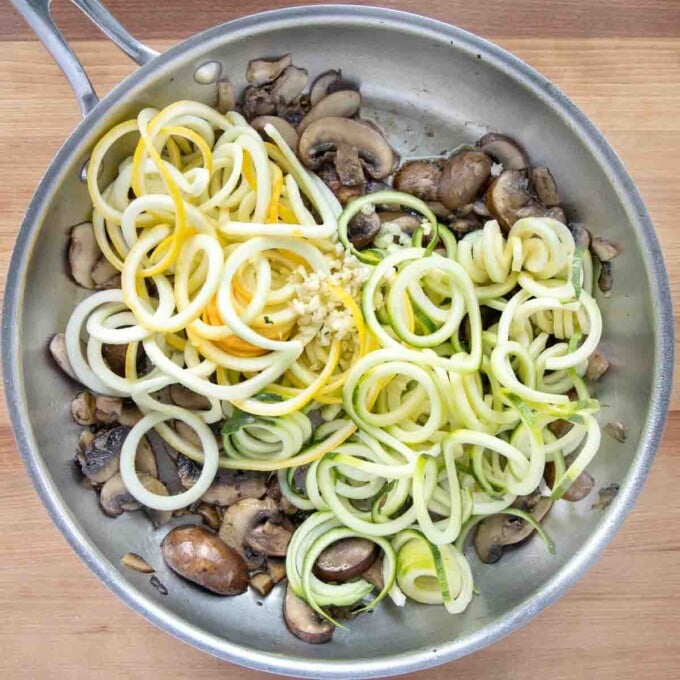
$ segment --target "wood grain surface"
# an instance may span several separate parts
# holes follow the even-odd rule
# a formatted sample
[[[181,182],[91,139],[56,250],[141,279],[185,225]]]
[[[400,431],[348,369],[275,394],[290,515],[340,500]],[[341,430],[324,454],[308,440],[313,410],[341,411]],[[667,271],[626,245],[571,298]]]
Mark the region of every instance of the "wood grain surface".
[[[655,222],[669,268],[676,307],[680,304],[680,194],[678,186],[680,155],[680,2],[676,0],[484,0],[391,1],[385,5],[427,14],[475,31],[514,52],[560,86],[604,132],[635,178]],[[680,455],[680,391],[676,388],[663,444],[639,503],[599,562],[566,596],[519,631],[483,651],[455,663],[409,676],[421,680],[455,677],[460,680],[547,678],[649,678],[680,678]],[[180,643],[141,619],[113,596],[72,553],[51,522],[32,489],[15,447],[3,402],[0,421],[0,678],[161,678],[165,680],[227,678],[253,680],[270,676],[223,663]],[[77,107],[65,80],[6,0],[0,0],[0,273],[3,283],[17,229],[35,186],[54,153],[78,121]],[[109,6],[138,35],[160,50],[202,28],[245,13],[241,3],[234,2],[110,0]],[[100,93],[105,93],[134,67],[68,4],[59,0],[55,12]],[[256,0],[248,4],[248,12],[282,6],[277,0]]]

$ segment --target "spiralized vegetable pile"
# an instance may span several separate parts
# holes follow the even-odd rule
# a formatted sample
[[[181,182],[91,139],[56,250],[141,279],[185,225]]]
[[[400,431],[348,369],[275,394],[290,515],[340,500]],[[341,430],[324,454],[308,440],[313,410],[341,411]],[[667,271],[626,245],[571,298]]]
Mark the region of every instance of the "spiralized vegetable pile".
[[[195,503],[210,486],[219,467],[277,472],[283,495],[309,516],[296,531],[287,551],[287,573],[292,590],[326,618],[324,607],[354,605],[371,595],[374,587],[362,578],[339,584],[322,582],[312,572],[317,556],[334,541],[353,536],[367,537],[382,549],[384,588],[364,608],[372,607],[387,595],[399,605],[408,598],[462,612],[473,597],[473,577],[461,547],[470,528],[487,515],[505,511],[535,520],[510,505],[541,486],[546,462],[556,466],[552,497],[558,500],[596,454],[601,437],[592,400],[582,376],[603,332],[600,311],[592,296],[592,265],[588,251],[576,246],[570,228],[550,218],[522,218],[504,235],[495,220],[458,241],[417,197],[390,191],[361,197],[343,209],[318,177],[305,170],[274,128],[265,129],[274,143],[265,142],[236,111],[223,115],[198,102],[178,101],[159,111],[148,108],[105,134],[92,153],[87,175],[96,241],[108,261],[121,273],[121,288],[93,293],[75,308],[65,332],[68,357],[79,380],[95,393],[132,398],[144,415],[125,439],[120,464],[123,481],[134,498],[152,509],[175,510]],[[138,443],[152,428],[176,450],[203,466],[196,485],[175,496],[159,496],[144,488],[133,465]],[[396,204],[422,215],[422,225],[407,244],[356,252],[347,236],[350,218],[375,203]],[[112,181],[102,190],[97,182],[106,153],[123,138],[138,137],[134,153],[122,161]],[[193,411],[158,400],[159,391],[176,382],[209,399],[209,409]],[[102,356],[103,344],[127,345],[125,377],[113,373]],[[562,418],[574,426],[558,439],[547,427]],[[172,421],[183,421],[198,439],[180,436]],[[150,369],[138,374],[141,347]],[[299,468],[306,470],[304,489],[295,484]],[[211,427],[221,422],[221,443]]]

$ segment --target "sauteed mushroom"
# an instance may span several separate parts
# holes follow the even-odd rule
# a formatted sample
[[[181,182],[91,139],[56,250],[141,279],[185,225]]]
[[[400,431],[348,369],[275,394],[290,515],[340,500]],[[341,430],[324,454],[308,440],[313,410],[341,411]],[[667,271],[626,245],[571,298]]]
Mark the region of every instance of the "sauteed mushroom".
[[[620,254],[620,248],[606,239],[601,237],[593,237],[591,244],[591,250],[601,262],[609,262]]]
[[[388,176],[392,171],[395,160],[393,151],[382,135],[373,128],[358,121],[339,117],[326,117],[311,123],[301,135],[298,147],[298,152],[303,164],[312,169],[317,169],[325,162],[327,152],[335,152],[339,144],[344,143],[356,148],[366,171],[371,177],[378,179]]]
[[[73,420],[78,424],[84,426],[92,425],[96,423],[95,414],[95,400],[94,395],[87,391],[84,391],[77,394],[71,402],[70,409]]]
[[[276,585],[286,577],[286,572],[285,559],[270,557],[266,561],[266,568],[268,573]]]
[[[459,208],[473,201],[480,190],[486,183],[490,175],[491,164],[487,155],[478,151],[464,150],[450,157],[444,165],[438,184],[438,200],[449,209]]]
[[[481,151],[491,156],[494,160],[503,165],[504,169],[509,170],[521,170],[527,168],[529,164],[528,156],[524,150],[516,141],[505,135],[494,133],[488,133],[478,140],[477,145]]]
[[[344,186],[351,187],[363,187],[365,183],[365,179],[361,163],[357,149],[346,143],[342,142],[337,145],[335,160],[335,167],[340,181]]]
[[[107,481],[117,473],[119,468],[119,460],[121,448],[130,428],[121,426],[99,432],[82,453],[78,457],[83,474],[94,483],[101,484]]]
[[[547,207],[554,207],[560,205],[560,198],[556,182],[549,169],[544,167],[538,167],[531,170],[531,178],[534,189],[539,199]]]
[[[272,115],[276,113],[276,102],[272,95],[270,87],[249,87],[244,91],[242,108],[244,116],[249,120],[262,115]]]
[[[349,239],[355,247],[360,250],[370,246],[374,239],[380,231],[381,225],[380,217],[374,212],[368,215],[361,212],[350,221],[348,231]]]
[[[359,92],[354,90],[340,90],[323,98],[313,105],[311,109],[298,125],[298,131],[301,135],[313,122],[330,117],[350,118],[358,112],[361,104],[361,96]]]
[[[221,540],[216,534],[201,526],[181,526],[173,529],[166,535],[161,544],[162,554],[167,565],[180,576],[214,593],[221,595],[236,595],[246,591],[248,584],[248,573],[246,565],[240,555]]]
[[[313,81],[310,93],[310,102],[313,107],[321,100],[328,95],[331,87],[340,81],[341,77],[341,70],[330,70],[321,74]]]
[[[596,351],[589,357],[586,372],[586,379],[594,382],[599,380],[609,368],[609,363],[605,356],[598,351]]]
[[[169,391],[169,395],[172,402],[178,406],[191,410],[206,410],[210,409],[210,402],[206,397],[191,390],[180,384],[177,383],[170,386]]]
[[[101,490],[99,499],[101,506],[105,513],[111,517],[115,517],[119,516],[125,511],[134,511],[139,510],[142,506],[129,492],[125,486],[120,473],[116,473],[108,479]]]
[[[274,586],[274,582],[269,574],[263,572],[259,572],[250,576],[250,586],[265,598],[270,593]]]
[[[64,333],[58,333],[51,337],[48,347],[49,351],[52,357],[62,371],[73,380],[78,382],[78,379],[71,365],[66,351],[65,338]]]
[[[91,277],[95,288],[100,289],[120,287],[120,274],[117,269],[102,256],[96,263],[92,269],[91,273]]]
[[[292,58],[291,54],[286,54],[277,59],[257,59],[249,62],[246,77],[248,82],[258,86],[269,83],[277,79],[283,72],[287,68],[292,64]]]
[[[434,160],[418,160],[405,163],[396,173],[393,183],[396,190],[411,194],[426,201],[438,201],[438,187],[442,171],[442,165],[440,161]]]
[[[342,582],[350,580],[358,576],[368,569],[376,559],[376,545],[370,540],[358,538],[347,538],[332,544],[319,555],[314,566],[314,573],[321,579],[327,581]]]
[[[592,490],[594,486],[594,479],[585,469],[572,483],[568,489],[562,496],[563,501],[576,502],[586,497]],[[544,479],[549,487],[553,488],[555,481],[555,467],[553,463],[548,463],[545,468]],[[567,467],[573,462],[573,456],[567,456],[565,460]]]
[[[118,422],[123,410],[123,404],[122,399],[103,395],[97,395],[94,404],[94,418],[97,423],[103,425],[112,425]]]
[[[250,548],[256,552],[266,556],[277,557],[284,557],[286,554],[286,550],[292,536],[291,532],[280,524],[276,524],[270,521],[266,521],[250,530],[245,537],[245,544]]]
[[[290,64],[275,81],[272,88],[272,97],[277,104],[281,103],[289,104],[302,93],[307,83],[308,78],[308,74],[306,70]]]
[[[91,289],[96,286],[92,278],[92,271],[101,256],[101,252],[95,238],[93,227],[91,223],[84,223],[74,226],[71,230],[68,257],[72,278],[80,285],[85,288]]]
[[[529,184],[526,175],[522,172],[515,170],[505,170],[493,181],[486,193],[486,204],[489,210],[504,230],[508,231],[517,219],[519,211],[524,208],[538,209],[541,213],[540,208],[529,192]]]
[[[217,109],[220,113],[224,114],[229,111],[234,110],[236,102],[233,85],[228,78],[222,77],[217,82]]]
[[[378,557],[361,575],[362,578],[372,584],[377,590],[382,591],[384,587],[383,566],[382,557]]]
[[[284,620],[289,631],[294,635],[305,642],[312,644],[322,644],[331,640],[334,630],[333,624],[321,617],[300,598],[296,595],[288,583],[286,591],[283,608]]]
[[[291,149],[295,150],[298,144],[299,136],[295,128],[288,121],[281,117],[265,115],[266,116],[259,116],[252,120],[250,124],[255,129],[262,134],[266,134],[265,129],[266,125],[271,124],[281,135],[286,143]]]

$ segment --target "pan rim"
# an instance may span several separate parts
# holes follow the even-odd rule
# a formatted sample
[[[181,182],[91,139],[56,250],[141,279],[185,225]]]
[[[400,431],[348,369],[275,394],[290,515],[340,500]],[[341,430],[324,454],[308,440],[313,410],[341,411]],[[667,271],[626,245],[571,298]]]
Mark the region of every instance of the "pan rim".
[[[645,481],[661,439],[671,391],[672,375],[662,367],[673,365],[674,335],[671,293],[661,251],[650,217],[631,178],[601,133],[557,87],[518,58],[490,42],[464,30],[433,19],[401,11],[354,5],[312,5],[269,11],[226,22],[182,41],[118,84],[76,128],[57,153],[32,198],[16,241],[8,271],[2,319],[3,377],[5,396],[16,442],[37,492],[58,528],[84,563],[131,608],[175,637],[217,657],[255,669],[300,677],[323,677],[327,678],[380,677],[411,672],[450,661],[476,651],[519,628],[556,600],[591,567],[630,511]],[[608,170],[611,182],[640,239],[652,298],[659,304],[655,324],[655,366],[651,384],[650,409],[644,422],[636,454],[620,491],[601,522],[580,549],[558,572],[527,600],[478,631],[432,649],[427,647],[396,655],[346,661],[277,655],[242,646],[206,632],[151,600],[124,579],[113,564],[92,544],[59,494],[41,458],[25,404],[19,328],[15,321],[21,313],[27,272],[42,216],[41,196],[52,192],[64,161],[77,151],[93,125],[119,101],[124,92],[178,57],[196,49],[205,49],[245,31],[262,31],[293,22],[333,23],[339,20],[345,24],[364,25],[369,22],[450,42],[454,48],[476,53],[549,104],[583,141],[600,165]]]

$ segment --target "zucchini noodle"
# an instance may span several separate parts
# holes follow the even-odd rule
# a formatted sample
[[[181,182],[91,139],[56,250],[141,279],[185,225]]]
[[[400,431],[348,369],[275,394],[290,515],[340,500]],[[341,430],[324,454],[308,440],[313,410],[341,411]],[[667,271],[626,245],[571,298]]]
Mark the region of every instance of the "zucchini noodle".
[[[473,599],[473,576],[462,545],[470,529],[488,515],[504,512],[524,517],[512,504],[541,486],[546,463],[556,466],[551,498],[560,499],[596,455],[600,442],[597,408],[584,379],[587,363],[602,336],[602,317],[593,296],[593,267],[589,253],[576,245],[570,229],[552,218],[520,218],[505,236],[494,220],[458,240],[420,199],[392,190],[355,198],[344,210],[320,179],[307,171],[273,126],[266,126],[266,143],[238,112],[222,114],[199,102],[178,101],[160,110],[147,108],[105,134],[93,150],[87,172],[94,236],[104,257],[121,275],[121,288],[96,292],[75,306],[64,333],[68,360],[81,383],[94,392],[133,400],[144,416],[128,433],[119,462],[123,482],[137,501],[157,510],[177,510],[200,500],[220,468],[276,472],[283,497],[309,515],[294,533],[285,558],[291,589],[326,619],[330,605],[371,608],[387,597],[400,606],[407,600],[444,605],[451,614],[461,613]],[[202,467],[197,483],[179,495],[162,496],[145,489],[134,468],[137,443],[151,430]],[[359,577],[343,583],[325,583],[314,574],[315,559],[331,544],[351,537],[372,541],[382,553],[382,589]],[[357,251],[350,240],[352,218],[386,204],[416,213],[423,220],[411,238]],[[137,143],[106,187],[97,179],[110,151],[134,137]],[[192,410],[169,403],[166,389],[176,383],[208,399],[203,408]],[[105,346],[126,345],[124,374],[115,373],[105,359]],[[557,419],[571,422],[571,430],[557,437],[550,428]]]

